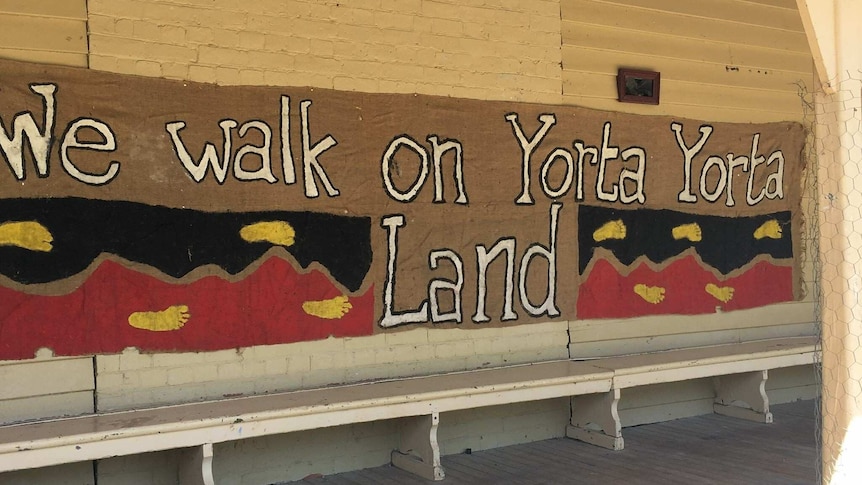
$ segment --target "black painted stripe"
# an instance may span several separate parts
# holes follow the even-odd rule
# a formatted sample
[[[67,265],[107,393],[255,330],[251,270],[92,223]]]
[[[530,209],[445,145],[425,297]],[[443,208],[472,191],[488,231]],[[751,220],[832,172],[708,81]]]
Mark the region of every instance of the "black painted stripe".
[[[295,244],[285,249],[305,268],[315,260],[327,268],[335,280],[351,291],[359,289],[371,265],[370,218],[342,216],[321,213],[276,211],[215,213],[186,209],[169,208],[122,201],[91,200],[76,198],[54,198],[50,199],[0,199],[0,223],[15,221],[36,221],[47,227],[54,237],[52,252],[35,252],[12,246],[0,246],[0,273],[21,284],[47,283],[72,276],[84,270],[103,252],[151,266],[168,275],[178,278],[203,265],[217,265],[230,274],[236,274],[261,257],[273,245],[265,242],[248,243],[238,233],[243,226],[260,221],[286,221],[297,231]]]
[[[579,269],[582,274],[592,258],[595,248],[602,247],[611,251],[621,263],[628,265],[644,254],[653,262],[660,263],[693,247],[705,263],[725,274],[742,267],[758,255],[767,254],[777,259],[792,258],[791,213],[787,211],[749,217],[730,217],[695,215],[668,210],[622,210],[584,205],[578,207]],[[613,220],[622,220],[626,227],[626,239],[594,242],[593,232],[607,222]],[[672,228],[687,223],[698,223],[702,232],[702,241],[673,240]],[[782,229],[782,237],[778,239],[754,239],[753,235],[756,229],[771,218],[777,220]]]

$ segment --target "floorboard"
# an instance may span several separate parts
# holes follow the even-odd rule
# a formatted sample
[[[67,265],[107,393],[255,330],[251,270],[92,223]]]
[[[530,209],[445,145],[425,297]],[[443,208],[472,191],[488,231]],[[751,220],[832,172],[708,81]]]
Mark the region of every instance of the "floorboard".
[[[510,484],[538,485],[565,484],[602,485],[611,483],[677,485],[703,484],[740,485],[799,485],[816,483],[817,452],[816,447],[815,401],[800,401],[771,407],[776,421],[769,425],[740,420],[714,414],[633,427],[623,429],[626,449],[615,452],[573,440],[562,438],[442,457],[446,478],[442,483],[425,480],[390,466],[385,466],[328,476],[317,476],[293,483],[302,485],[379,484],[395,483],[403,485]]]

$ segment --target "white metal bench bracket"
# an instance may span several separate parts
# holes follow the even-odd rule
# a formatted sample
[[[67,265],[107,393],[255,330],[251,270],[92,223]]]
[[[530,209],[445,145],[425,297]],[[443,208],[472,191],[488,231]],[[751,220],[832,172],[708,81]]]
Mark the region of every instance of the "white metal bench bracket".
[[[185,452],[179,467],[179,483],[182,485],[215,485],[212,469],[213,447],[212,443],[206,443],[200,446],[188,449]]]
[[[713,407],[715,413],[723,415],[765,423],[773,423],[773,416],[769,409],[769,401],[765,389],[765,384],[768,377],[768,370],[750,372],[715,377],[715,384],[716,396]]]
[[[391,457],[392,465],[399,468],[429,480],[443,480],[445,474],[441,464],[440,451],[437,439],[437,431],[439,423],[439,412],[433,412],[429,415],[425,415],[405,418],[401,433],[400,445],[399,449],[392,452]]]
[[[595,445],[614,450],[620,450],[624,448],[624,442],[621,432],[621,424],[618,412],[618,404],[620,397],[620,389],[612,389],[606,393],[575,396],[571,398],[571,420],[566,432],[567,437],[587,442]]]

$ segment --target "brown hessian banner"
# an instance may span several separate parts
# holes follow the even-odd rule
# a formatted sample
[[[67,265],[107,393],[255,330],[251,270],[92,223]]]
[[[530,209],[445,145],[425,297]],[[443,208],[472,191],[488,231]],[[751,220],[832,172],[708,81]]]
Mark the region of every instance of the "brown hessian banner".
[[[263,319],[290,330],[263,343],[371,333],[416,325],[475,328],[563,319],[622,317],[665,313],[690,314],[763,305],[797,298],[803,129],[799,123],[735,124],[599,111],[575,107],[404,94],[373,94],[298,87],[223,86],[116,74],[0,60],[0,332],[27,325],[45,325],[50,298],[71,298],[89,283],[102,300],[67,316],[92,321],[94,314],[137,301],[100,324],[165,335],[195,326],[259,325],[243,319]],[[236,311],[207,322],[208,310],[191,307],[234,293]],[[131,272],[149,283],[130,293],[115,282],[96,291],[93,277],[128,279]],[[282,298],[295,307],[275,314],[266,309]],[[349,333],[337,328],[352,312],[357,319]],[[157,299],[138,299],[137,293],[158,293],[156,285],[168,285]],[[33,300],[33,312],[22,314],[20,303]],[[276,271],[270,259],[289,263]],[[241,345],[227,341],[209,347]],[[317,294],[307,288],[329,288]]]

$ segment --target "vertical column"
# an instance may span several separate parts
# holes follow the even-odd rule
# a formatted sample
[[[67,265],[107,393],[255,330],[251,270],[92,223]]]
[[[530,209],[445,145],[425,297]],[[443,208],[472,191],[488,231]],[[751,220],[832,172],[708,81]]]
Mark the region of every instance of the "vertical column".
[[[821,268],[820,283],[822,362],[822,426],[821,431],[822,483],[833,485],[855,484],[862,475],[862,376],[862,126],[862,50],[862,33],[857,20],[862,14],[862,2],[855,0],[796,0],[820,80],[820,91],[816,96],[816,143],[819,190],[819,244]]]
[[[862,131],[859,124],[862,110],[862,80],[858,70],[839,73],[843,78],[833,82],[836,93],[817,95],[817,141],[821,187],[819,220],[820,232],[822,331],[822,442],[823,482],[831,484],[855,483],[862,472],[858,457],[862,455],[862,348]]]

